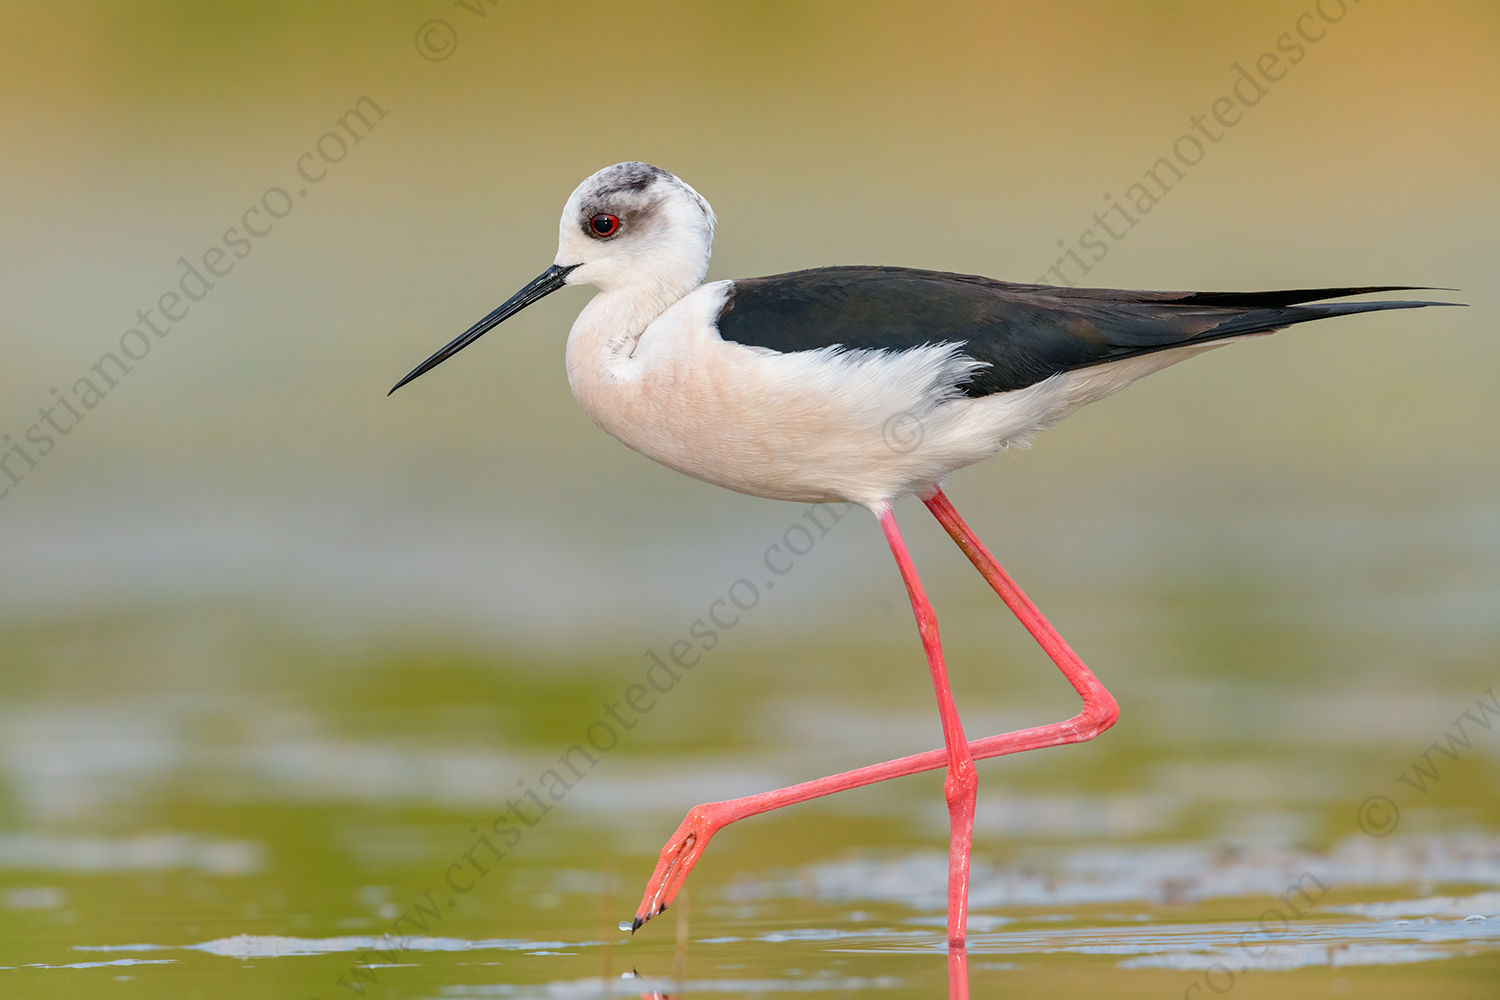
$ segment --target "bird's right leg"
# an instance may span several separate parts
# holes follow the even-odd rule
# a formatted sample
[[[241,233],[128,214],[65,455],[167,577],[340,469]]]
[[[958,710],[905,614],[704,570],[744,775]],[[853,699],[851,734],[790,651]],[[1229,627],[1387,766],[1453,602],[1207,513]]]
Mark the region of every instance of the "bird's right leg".
[[[1090,740],[1112,726],[1118,715],[1117,702],[973,534],[940,490],[924,502],[992,587],[1052,659],[1085,702],[1076,716],[1058,723],[1015,731],[969,742],[969,751],[974,760]],[[947,766],[948,750],[938,749],[761,794],[695,806],[663,849],[632,925],[634,930],[667,908],[716,831],[738,820],[840,791]]]
[[[923,501],[964,553],[1056,665],[1083,699],[1085,708],[1077,717],[1045,728],[1066,734],[1076,723],[1086,734],[1057,742],[1074,742],[1090,739],[1112,726],[1118,717],[1118,704],[1057,631],[989,552],[959,515],[941,489]]]

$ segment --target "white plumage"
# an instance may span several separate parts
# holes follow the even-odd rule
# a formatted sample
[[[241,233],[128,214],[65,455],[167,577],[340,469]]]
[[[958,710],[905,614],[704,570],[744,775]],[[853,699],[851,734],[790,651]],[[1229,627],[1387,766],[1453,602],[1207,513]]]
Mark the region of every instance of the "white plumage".
[[[594,284],[601,289],[576,319],[567,342],[567,371],[574,396],[595,423],[634,450],[687,475],[743,493],[796,502],[851,501],[871,508],[904,494],[929,494],[947,475],[1011,445],[1027,445],[1036,432],[1147,374],[1219,343],[1184,348],[1056,375],[1016,392],[968,399],[956,387],[982,363],[963,355],[958,344],[934,344],[901,351],[822,349],[785,354],[725,341],[714,326],[733,282],[700,283],[708,268],[715,216],[700,194],[670,174],[651,186],[662,217],[638,244],[598,244],[575,224],[592,194],[608,182],[613,166],[590,177],[575,190],[563,211],[556,266],[585,262],[567,275],[567,284]]]

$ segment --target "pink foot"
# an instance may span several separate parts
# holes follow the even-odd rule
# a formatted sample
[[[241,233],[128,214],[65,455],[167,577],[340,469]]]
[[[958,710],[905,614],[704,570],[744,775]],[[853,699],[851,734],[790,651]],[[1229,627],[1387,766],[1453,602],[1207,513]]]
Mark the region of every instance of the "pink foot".
[[[632,933],[653,917],[665,911],[679,892],[693,866],[702,855],[711,837],[721,828],[739,817],[733,815],[734,802],[705,803],[693,807],[663,849],[630,928]]]

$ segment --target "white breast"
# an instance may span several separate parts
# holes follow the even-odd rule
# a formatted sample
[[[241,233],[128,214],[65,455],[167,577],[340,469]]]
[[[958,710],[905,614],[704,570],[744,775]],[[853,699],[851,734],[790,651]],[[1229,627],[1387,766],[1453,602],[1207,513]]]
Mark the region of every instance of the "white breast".
[[[661,313],[638,337],[629,333],[643,304],[615,292],[600,293],[580,314],[567,343],[569,382],[582,408],[598,425],[631,448],[687,475],[747,494],[798,502],[853,501],[870,507],[908,492],[927,492],[951,472],[1020,442],[1078,408],[1178,359],[1177,351],[1066,373],[1019,391],[970,400],[953,388],[976,363],[948,345],[898,352],[824,350],[783,354],[723,341],[714,325],[731,283],[705,284]]]

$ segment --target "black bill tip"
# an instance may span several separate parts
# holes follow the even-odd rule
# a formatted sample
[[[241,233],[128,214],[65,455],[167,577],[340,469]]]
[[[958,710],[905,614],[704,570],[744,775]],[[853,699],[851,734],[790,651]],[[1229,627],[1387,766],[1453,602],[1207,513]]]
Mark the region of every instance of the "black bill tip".
[[[435,367],[476,341],[487,332],[511,316],[565,285],[567,276],[580,264],[566,265],[553,265],[473,326],[434,354],[404,377],[388,392],[388,396],[406,384]]]

